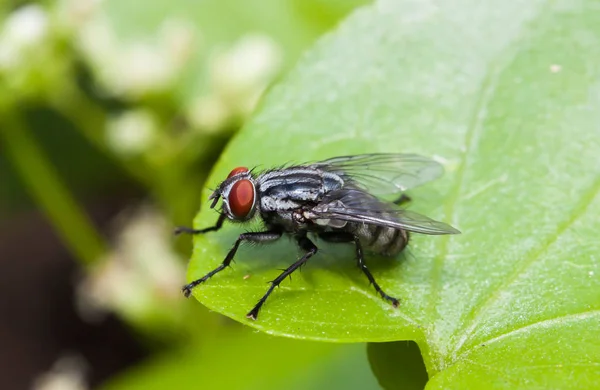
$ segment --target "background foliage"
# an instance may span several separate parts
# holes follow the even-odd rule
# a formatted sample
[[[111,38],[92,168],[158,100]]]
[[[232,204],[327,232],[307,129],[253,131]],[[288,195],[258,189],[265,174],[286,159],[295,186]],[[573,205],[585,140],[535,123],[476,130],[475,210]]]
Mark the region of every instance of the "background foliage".
[[[3,7],[4,22],[0,38],[0,131],[2,151],[2,207],[7,223],[18,220],[30,208],[29,198],[42,210],[85,273],[77,288],[79,314],[91,322],[114,311],[133,331],[135,339],[151,352],[147,359],[103,382],[106,388],[158,388],[201,385],[213,388],[349,388],[424,388],[460,388],[592,387],[600,378],[598,332],[598,246],[594,237],[600,182],[599,76],[600,10],[594,1],[480,3],[468,0],[432,3],[413,1],[260,1],[146,2],[143,9],[133,1],[66,1]],[[398,342],[369,344],[366,354],[364,344],[338,344],[293,340],[256,333],[181,297],[179,289],[191,248],[189,239],[172,240],[170,227],[188,223],[198,208],[202,188],[216,185],[235,165],[261,166],[374,151],[408,151],[435,157],[447,167],[445,177],[413,192],[411,208],[459,227],[465,233],[451,237],[415,237],[409,252],[397,259],[368,258],[376,277],[388,292],[403,299],[398,311],[380,300],[354,265],[350,248],[324,245],[317,258],[273,295],[255,323],[244,317],[279,269],[292,262],[298,252],[285,240],[267,248],[242,250],[233,270],[228,270],[193,292],[208,308],[272,335],[340,342]],[[197,278],[220,262],[241,228],[229,225],[223,232],[196,238],[187,279]],[[102,203],[107,194],[126,199],[110,228],[99,228],[88,216],[91,202]],[[83,370],[58,366],[36,382],[40,389],[64,379],[73,386],[87,386]],[[197,228],[215,223],[215,212],[203,209],[193,223]]]

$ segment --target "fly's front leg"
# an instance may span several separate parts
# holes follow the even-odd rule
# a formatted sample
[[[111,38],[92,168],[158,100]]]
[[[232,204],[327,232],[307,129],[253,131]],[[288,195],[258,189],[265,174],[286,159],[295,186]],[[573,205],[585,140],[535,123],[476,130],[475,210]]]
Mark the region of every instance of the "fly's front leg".
[[[226,256],[221,265],[211,271],[201,278],[193,281],[183,287],[182,290],[185,296],[189,297],[193,288],[207,280],[230,265],[240,245],[243,241],[247,241],[257,243],[263,243],[278,240],[282,235],[282,233],[278,231],[266,231],[264,232],[249,232],[241,234],[240,235]]]
[[[188,227],[180,226],[175,229],[173,234],[178,235],[183,233],[196,235],[197,234],[203,234],[207,232],[219,230],[223,225],[226,218],[225,214],[220,214],[219,218],[214,226],[202,229],[195,229]]]
[[[305,264],[308,259],[317,253],[318,249],[314,243],[304,235],[298,238],[298,245],[307,252],[297,261],[284,270],[277,278],[270,282],[271,285],[267,291],[250,312],[245,316],[250,319],[256,320],[259,312],[266,300],[275,288],[287,277],[304,264]]]
[[[394,307],[399,307],[399,300],[386,294],[378,284],[365,264],[362,246],[358,237],[346,232],[322,232],[318,236],[325,241],[335,243],[354,242],[356,250],[357,264],[373,285],[376,291],[386,300],[390,301]]]

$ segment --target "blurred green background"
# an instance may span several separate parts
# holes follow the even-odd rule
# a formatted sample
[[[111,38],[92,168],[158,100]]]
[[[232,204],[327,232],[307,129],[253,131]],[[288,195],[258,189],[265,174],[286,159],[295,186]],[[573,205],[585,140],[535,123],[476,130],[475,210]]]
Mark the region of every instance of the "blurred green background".
[[[190,237],[174,238],[171,233],[175,225],[189,225],[200,206],[200,194],[209,171],[222,149],[256,107],[263,92],[296,62],[304,50],[366,0],[103,0],[66,0],[56,2],[0,2],[0,289],[0,386],[4,389],[47,389],[282,388],[379,388],[368,364],[365,345],[338,345],[280,339],[257,333],[206,309],[194,300],[185,300],[180,293],[191,248]]]

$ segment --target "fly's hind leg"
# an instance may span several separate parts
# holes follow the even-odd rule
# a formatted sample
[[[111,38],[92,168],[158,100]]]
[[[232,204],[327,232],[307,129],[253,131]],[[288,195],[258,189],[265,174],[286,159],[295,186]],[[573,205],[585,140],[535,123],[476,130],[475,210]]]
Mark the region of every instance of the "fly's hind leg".
[[[401,194],[399,198],[391,202],[399,206],[405,205],[411,201],[411,198],[407,195],[403,193],[404,194]]]
[[[396,309],[399,305],[399,300],[391,296],[384,292],[375,280],[371,273],[368,269],[365,263],[364,258],[363,249],[357,236],[354,241],[356,246],[357,263],[359,267],[367,277],[376,290],[381,296],[384,299],[390,302]]]
[[[378,294],[384,299],[390,302],[396,309],[399,305],[399,300],[387,294],[383,290],[375,280],[373,276],[367,267],[364,258],[364,253],[360,241],[358,237],[346,232],[323,232],[319,233],[319,237],[325,241],[335,243],[355,242],[357,264],[359,267],[367,277],[369,281],[374,287]]]

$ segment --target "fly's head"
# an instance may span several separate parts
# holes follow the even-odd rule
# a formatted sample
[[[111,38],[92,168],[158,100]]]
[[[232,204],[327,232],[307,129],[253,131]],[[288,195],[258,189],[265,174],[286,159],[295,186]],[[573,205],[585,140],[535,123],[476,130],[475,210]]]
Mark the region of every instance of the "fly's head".
[[[237,167],[230,172],[226,180],[224,180],[208,199],[212,201],[210,208],[214,208],[218,202],[222,197],[222,213],[232,221],[243,222],[252,218],[256,210],[256,203],[257,197],[255,183],[250,171],[245,167]]]

